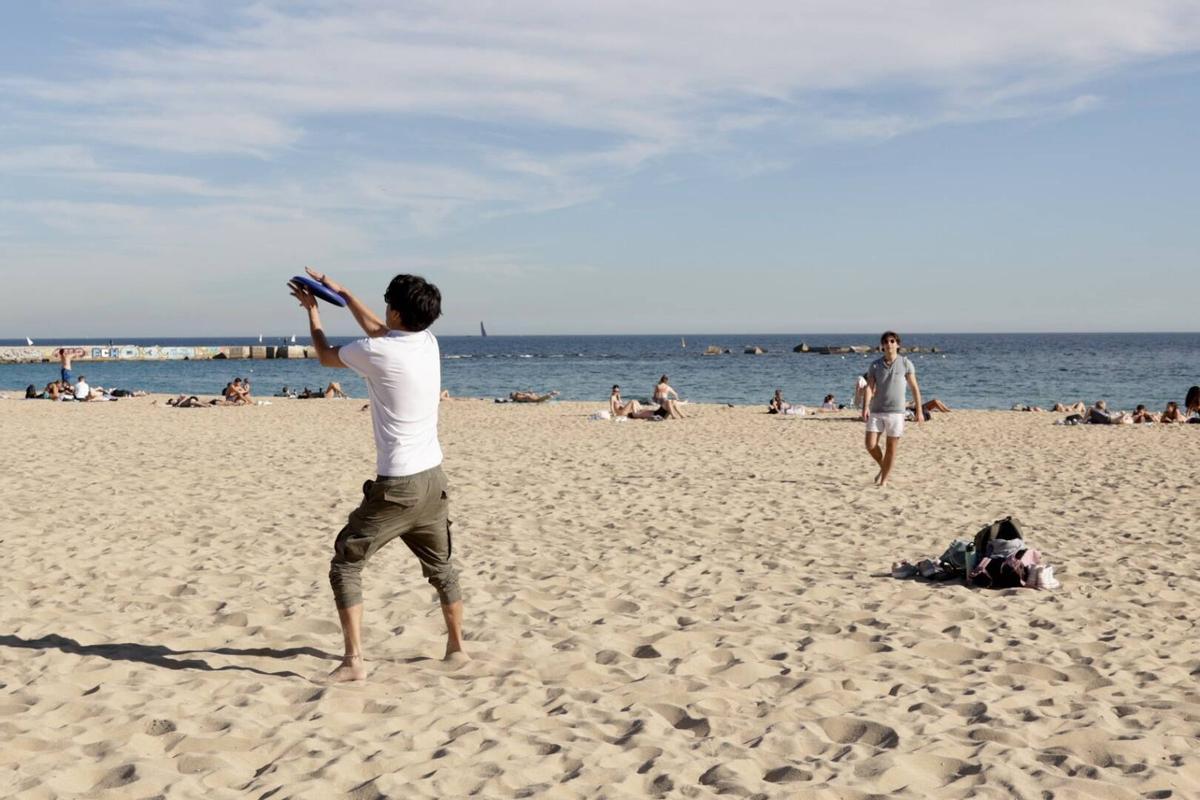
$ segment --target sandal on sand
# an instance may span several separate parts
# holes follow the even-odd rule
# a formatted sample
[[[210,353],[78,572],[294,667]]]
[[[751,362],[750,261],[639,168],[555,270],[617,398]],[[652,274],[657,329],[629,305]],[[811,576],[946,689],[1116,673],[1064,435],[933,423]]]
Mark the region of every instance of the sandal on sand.
[[[891,567],[891,577],[898,579],[907,579],[915,577],[918,573],[917,567],[906,560],[902,560],[893,563]]]

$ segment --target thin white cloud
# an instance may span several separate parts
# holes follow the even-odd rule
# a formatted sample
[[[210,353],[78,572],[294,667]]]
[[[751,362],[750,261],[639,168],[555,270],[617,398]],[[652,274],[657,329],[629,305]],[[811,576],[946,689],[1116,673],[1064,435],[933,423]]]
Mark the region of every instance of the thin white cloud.
[[[752,174],[788,165],[800,146],[832,139],[884,139],[937,125],[1085,113],[1099,103],[1087,82],[1123,68],[1200,49],[1200,6],[1192,0],[1074,0],[995,3],[934,0],[896,3],[788,0],[739,6],[715,0],[579,2],[429,3],[264,0],[183,8],[154,0],[135,0],[126,6],[145,14],[155,34],[130,47],[79,49],[79,73],[58,78],[29,73],[0,78],[0,98],[11,111],[3,137],[27,139],[0,155],[0,172],[66,177],[117,193],[210,198],[314,214],[361,213],[360,236],[384,219],[417,234],[441,231],[473,219],[569,206],[596,198],[610,182],[667,156],[689,153],[728,162],[735,173]],[[454,126],[460,138],[418,158],[388,148],[387,131],[431,120]],[[205,157],[289,166],[251,179],[223,163],[222,178],[210,173]],[[336,164],[306,157],[332,138],[364,142]],[[201,158],[184,167],[156,170],[142,164],[181,155]]]

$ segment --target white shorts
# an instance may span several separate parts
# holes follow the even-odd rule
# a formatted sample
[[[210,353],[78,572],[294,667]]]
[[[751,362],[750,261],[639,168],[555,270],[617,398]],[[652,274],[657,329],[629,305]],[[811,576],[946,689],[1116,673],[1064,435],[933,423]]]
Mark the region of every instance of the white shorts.
[[[900,438],[903,434],[905,423],[905,413],[885,412],[883,413],[870,413],[866,422],[866,432],[871,433],[879,433],[891,438]]]

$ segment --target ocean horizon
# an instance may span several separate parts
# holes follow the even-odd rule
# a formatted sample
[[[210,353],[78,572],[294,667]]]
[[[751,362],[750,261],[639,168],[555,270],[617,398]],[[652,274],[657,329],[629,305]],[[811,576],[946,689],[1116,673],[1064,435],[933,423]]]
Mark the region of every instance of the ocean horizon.
[[[443,386],[456,396],[501,397],[514,390],[559,391],[561,399],[605,402],[612,383],[621,384],[626,397],[647,397],[659,375],[666,373],[684,398],[696,403],[764,404],[777,387],[789,401],[815,405],[829,392],[848,403],[855,379],[878,354],[825,355],[792,352],[796,346],[876,345],[879,332],[865,333],[703,333],[622,335],[439,336],[443,360]],[[1169,400],[1181,400],[1188,387],[1200,381],[1200,333],[906,333],[903,344],[922,349],[911,356],[925,398],[937,397],[952,407],[990,409],[1104,399],[1117,408],[1132,408],[1140,402],[1157,411]],[[365,384],[349,370],[330,370],[310,360],[131,361],[77,363],[93,385],[169,393],[215,395],[233,376],[252,378],[257,395],[270,396],[283,387],[316,389],[335,379],[353,396],[366,397]],[[219,337],[69,337],[35,339],[35,346],[55,345],[176,347],[259,344],[259,335]],[[56,363],[0,364],[0,386],[11,393],[32,384],[40,388],[57,376]],[[0,339],[0,349],[25,347],[23,339]],[[290,343],[290,337],[262,336],[263,345]],[[710,345],[730,352],[719,356],[703,355]],[[334,336],[330,342],[340,345],[359,337]],[[766,350],[761,356],[744,354],[752,346]],[[296,336],[296,344],[309,344],[308,337]]]

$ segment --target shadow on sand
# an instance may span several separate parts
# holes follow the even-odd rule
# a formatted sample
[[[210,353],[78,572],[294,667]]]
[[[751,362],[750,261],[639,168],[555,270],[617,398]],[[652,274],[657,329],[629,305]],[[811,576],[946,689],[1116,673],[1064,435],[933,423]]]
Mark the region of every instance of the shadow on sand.
[[[58,650],[64,653],[82,656],[97,656],[114,661],[132,661],[172,670],[227,671],[243,671],[265,676],[308,678],[292,671],[268,671],[246,666],[232,665],[214,666],[199,658],[178,658],[195,654],[206,653],[221,655],[284,658],[306,655],[328,660],[339,660],[338,656],[310,647],[301,647],[281,649],[267,648],[252,648],[244,649],[225,647],[203,650],[186,650],[178,651],[159,645],[151,645],[127,642],[83,645],[73,639],[54,634],[50,634],[36,639],[26,639],[13,635],[0,635],[0,647],[40,650]]]

